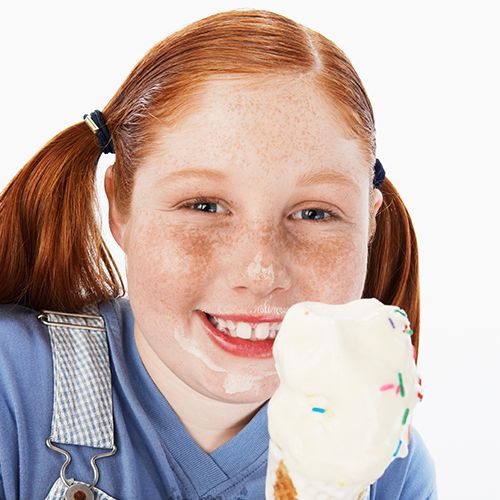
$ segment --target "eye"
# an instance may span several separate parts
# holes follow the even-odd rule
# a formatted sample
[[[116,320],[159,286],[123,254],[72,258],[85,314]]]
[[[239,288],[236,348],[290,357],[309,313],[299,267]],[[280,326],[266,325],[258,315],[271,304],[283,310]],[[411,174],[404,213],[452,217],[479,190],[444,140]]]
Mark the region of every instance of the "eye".
[[[291,219],[302,219],[307,220],[318,221],[333,218],[333,213],[320,209],[305,209],[291,215]]]
[[[192,210],[197,211],[209,213],[230,213],[226,209],[219,204],[205,199],[199,199],[192,201],[185,204],[184,207],[188,208]]]

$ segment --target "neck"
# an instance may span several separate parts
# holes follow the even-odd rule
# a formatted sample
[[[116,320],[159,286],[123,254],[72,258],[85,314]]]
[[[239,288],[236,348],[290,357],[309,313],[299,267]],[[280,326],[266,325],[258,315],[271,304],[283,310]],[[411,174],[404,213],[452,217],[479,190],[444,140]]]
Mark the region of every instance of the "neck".
[[[213,400],[195,392],[184,383],[181,391],[174,390],[169,386],[168,391],[160,390],[166,398],[191,436],[206,453],[210,453],[228,441],[246,426],[264,403],[246,404],[239,404],[229,403]],[[191,398],[186,397],[189,390],[193,393]]]
[[[234,403],[213,399],[198,392],[178,378],[170,369],[164,365],[144,339],[136,334],[136,342],[139,353],[145,367],[155,384],[174,410],[184,426],[194,440],[205,453],[210,453],[228,441],[244,428],[265,402],[245,403]]]

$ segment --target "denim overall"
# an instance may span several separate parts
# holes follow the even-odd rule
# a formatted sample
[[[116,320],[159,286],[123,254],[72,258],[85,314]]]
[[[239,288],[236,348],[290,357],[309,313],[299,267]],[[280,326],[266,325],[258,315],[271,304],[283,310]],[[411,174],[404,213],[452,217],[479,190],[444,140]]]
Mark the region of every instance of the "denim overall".
[[[111,380],[108,344],[104,319],[99,315],[97,307],[87,307],[83,314],[66,314],[42,310],[39,319],[48,326],[52,350],[54,377],[54,391],[53,412],[50,437],[46,439],[46,445],[55,452],[61,453],[66,459],[60,471],[60,476],[55,482],[45,500],[116,500],[96,487],[99,477],[97,460],[115,454]],[[90,485],[65,476],[65,470],[71,459],[69,453],[59,446],[65,444],[77,445],[101,448],[102,452],[92,458],[89,466],[94,470],[94,480]]]

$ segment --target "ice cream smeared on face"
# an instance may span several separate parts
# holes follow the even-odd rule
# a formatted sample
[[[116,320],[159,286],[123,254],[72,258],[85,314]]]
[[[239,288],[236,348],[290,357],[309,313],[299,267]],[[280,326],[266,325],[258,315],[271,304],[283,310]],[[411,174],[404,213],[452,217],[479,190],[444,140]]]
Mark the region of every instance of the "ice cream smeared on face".
[[[263,371],[258,368],[248,364],[243,373],[235,373],[219,366],[215,361],[217,358],[217,352],[215,348],[208,350],[204,347],[200,346],[196,340],[187,338],[180,330],[175,330],[174,337],[182,349],[202,362],[212,371],[224,373],[224,381],[222,385],[225,392],[230,395],[246,392],[252,390],[256,382],[258,382],[268,377],[272,377],[276,375],[276,371]]]
[[[284,463],[297,490],[298,500],[305,500],[309,496],[300,491],[308,480],[335,486],[338,491],[338,498],[357,498],[366,486],[377,480],[396,457],[404,457],[408,454],[409,428],[414,409],[421,398],[422,391],[414,359],[410,324],[406,314],[395,306],[386,306],[375,299],[364,299],[347,304],[335,306],[309,302],[295,305],[288,311],[274,345],[273,351],[280,380],[280,387],[269,403],[269,426],[271,445],[266,493],[268,499],[274,498],[272,490],[277,475],[271,469],[275,468],[277,457]]]
[[[262,254],[258,253],[254,259],[249,265],[247,269],[247,274],[249,278],[256,281],[263,280],[274,280],[274,273],[272,265],[266,267],[262,266]]]

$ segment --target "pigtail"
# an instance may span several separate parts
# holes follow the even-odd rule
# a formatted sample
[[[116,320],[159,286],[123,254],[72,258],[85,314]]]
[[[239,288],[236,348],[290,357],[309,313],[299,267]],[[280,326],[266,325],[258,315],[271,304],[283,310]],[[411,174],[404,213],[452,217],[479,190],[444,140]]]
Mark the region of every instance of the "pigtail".
[[[6,188],[0,197],[0,303],[16,303],[38,310],[46,309],[67,312],[79,312],[84,305],[97,302],[121,295],[123,291],[123,285],[113,258],[102,239],[95,186],[95,175],[100,152],[96,139],[85,123],[81,122],[65,130],[54,138],[23,167]]]
[[[418,355],[420,316],[420,299],[418,250],[415,232],[410,216],[399,194],[387,177],[380,189],[384,198],[383,204],[377,215],[377,228],[369,250],[368,268],[363,297],[374,297],[386,304],[393,304],[405,310],[410,320],[413,332],[412,341]]]

